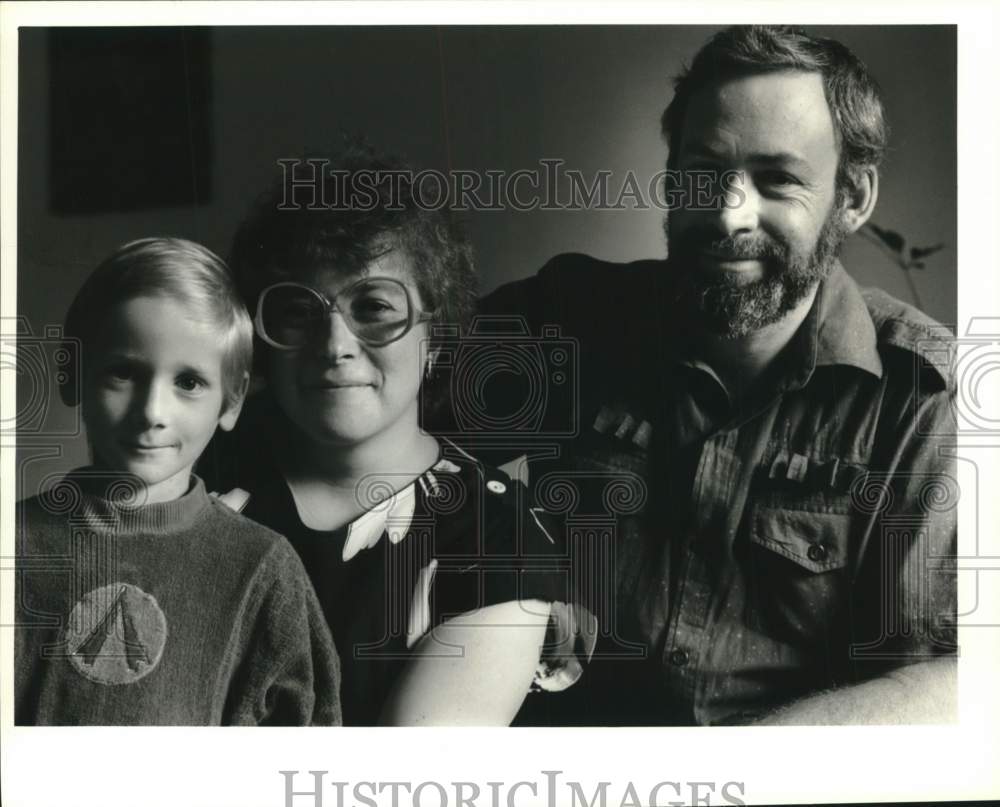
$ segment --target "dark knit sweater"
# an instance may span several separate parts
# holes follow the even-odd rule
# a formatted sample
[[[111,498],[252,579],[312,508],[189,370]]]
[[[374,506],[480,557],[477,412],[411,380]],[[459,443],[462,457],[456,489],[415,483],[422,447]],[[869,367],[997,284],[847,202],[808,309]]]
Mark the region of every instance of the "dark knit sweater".
[[[49,492],[19,503],[16,509],[18,571],[15,654],[15,720],[17,724],[105,725],[327,725],[340,723],[338,660],[325,621],[298,556],[282,536],[236,514],[210,496],[198,477],[184,497],[167,503],[129,507],[127,487],[86,468],[68,476]]]

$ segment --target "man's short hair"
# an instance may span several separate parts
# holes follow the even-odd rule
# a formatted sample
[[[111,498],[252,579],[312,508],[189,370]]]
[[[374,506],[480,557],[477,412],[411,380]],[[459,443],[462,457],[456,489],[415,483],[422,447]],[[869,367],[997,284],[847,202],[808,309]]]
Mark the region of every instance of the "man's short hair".
[[[83,349],[82,362],[86,369],[88,352],[100,338],[109,313],[114,306],[139,297],[164,297],[172,299],[188,308],[193,318],[218,329],[224,345],[222,372],[223,391],[227,405],[238,403],[244,389],[244,378],[252,365],[253,329],[249,315],[238,294],[232,278],[224,262],[210,250],[194,242],[178,238],[146,238],[125,243],[100,264],[86,280],[73,301],[65,318],[64,336],[79,339]]]
[[[692,97],[699,89],[739,77],[789,70],[817,73],[821,75],[840,154],[837,177],[837,190],[849,188],[855,181],[862,166],[878,166],[885,152],[888,135],[880,89],[862,62],[844,45],[832,39],[810,36],[796,26],[731,26],[716,34],[699,50],[691,64],[675,79],[675,95],[661,116],[661,129],[669,144],[668,166],[673,167],[678,153],[685,115]]]

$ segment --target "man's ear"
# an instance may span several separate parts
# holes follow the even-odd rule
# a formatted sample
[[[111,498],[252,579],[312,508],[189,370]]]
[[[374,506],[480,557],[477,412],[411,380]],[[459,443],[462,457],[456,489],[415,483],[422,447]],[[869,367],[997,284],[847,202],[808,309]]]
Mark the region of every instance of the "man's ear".
[[[225,431],[231,431],[235,426],[246,398],[247,392],[249,387],[250,377],[249,373],[245,372],[238,393],[227,401],[224,405],[219,421],[219,427]]]
[[[843,221],[849,233],[853,233],[860,229],[868,220],[872,214],[878,198],[878,169],[874,166],[865,166],[857,171],[850,181],[850,186],[846,189],[843,201]]]

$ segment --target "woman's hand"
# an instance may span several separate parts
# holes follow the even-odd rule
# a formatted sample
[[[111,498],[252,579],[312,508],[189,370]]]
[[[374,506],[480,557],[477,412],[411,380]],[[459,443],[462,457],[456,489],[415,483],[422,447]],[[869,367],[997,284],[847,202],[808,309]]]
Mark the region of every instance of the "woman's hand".
[[[536,600],[523,600],[492,605],[451,618],[422,637],[383,708],[380,722],[384,725],[509,725],[521,706],[535,675],[549,619],[550,604]]]

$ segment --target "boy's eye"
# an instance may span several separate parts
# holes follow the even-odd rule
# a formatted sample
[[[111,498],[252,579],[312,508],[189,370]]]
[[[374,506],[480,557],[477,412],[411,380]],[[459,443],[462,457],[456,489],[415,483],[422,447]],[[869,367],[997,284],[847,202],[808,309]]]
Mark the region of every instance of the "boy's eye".
[[[178,377],[176,381],[177,386],[182,390],[186,392],[195,392],[200,390],[206,386],[205,382],[197,376],[186,374]]]

